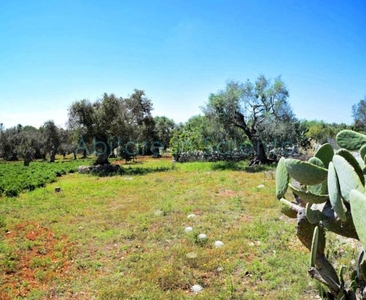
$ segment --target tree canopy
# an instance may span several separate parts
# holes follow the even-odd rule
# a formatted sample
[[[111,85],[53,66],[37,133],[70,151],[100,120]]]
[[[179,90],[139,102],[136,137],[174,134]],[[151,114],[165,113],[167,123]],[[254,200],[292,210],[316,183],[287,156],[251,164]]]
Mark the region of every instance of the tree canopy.
[[[92,103],[88,100],[84,99],[76,102],[72,104],[69,110],[69,128],[75,131],[75,136],[78,140],[78,145],[75,151],[82,150],[90,153],[90,145],[92,144],[93,152],[97,154],[98,158],[95,164],[109,164],[108,157],[113,153],[113,149],[123,146],[124,155],[129,156],[136,151],[135,146],[141,142],[145,148],[153,140],[154,120],[151,114],[153,108],[152,103],[145,95],[144,91],[135,89],[133,94],[127,98],[117,97],[113,94],[104,94],[102,98]]]
[[[236,127],[240,129],[246,135],[253,145],[256,155],[256,159],[252,163],[264,163],[268,162],[265,149],[264,142],[266,138],[274,136],[273,131],[281,128],[282,133],[287,132],[286,127],[296,121],[295,117],[288,102],[289,92],[285,84],[280,77],[275,78],[273,82],[261,74],[253,84],[249,80],[244,83],[233,81],[228,82],[225,89],[210,95],[208,103],[203,109],[205,115],[212,119],[216,119],[227,128]],[[279,131],[277,136],[282,136]]]
[[[355,130],[360,131],[366,131],[366,96],[356,104],[352,106],[352,115],[354,120],[354,124],[353,125]]]

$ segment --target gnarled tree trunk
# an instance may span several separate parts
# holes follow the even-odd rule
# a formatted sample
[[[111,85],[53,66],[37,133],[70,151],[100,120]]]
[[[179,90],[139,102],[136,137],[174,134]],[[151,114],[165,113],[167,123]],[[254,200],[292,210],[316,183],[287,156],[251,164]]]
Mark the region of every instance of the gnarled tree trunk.
[[[109,144],[100,142],[100,147],[97,149],[95,149],[96,151],[97,158],[93,165],[105,165],[110,164],[109,160],[108,159],[111,153],[111,148]]]
[[[55,162],[55,158],[57,150],[55,146],[53,146],[50,152],[50,159],[49,161],[50,163]]]
[[[29,166],[29,165],[32,160],[32,156],[30,152],[28,151],[27,150],[24,160],[24,166]]]

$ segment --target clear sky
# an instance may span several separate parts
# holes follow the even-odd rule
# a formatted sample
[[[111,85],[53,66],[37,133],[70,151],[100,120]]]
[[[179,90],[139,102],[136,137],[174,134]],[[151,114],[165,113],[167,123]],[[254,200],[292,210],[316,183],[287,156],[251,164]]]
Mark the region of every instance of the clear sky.
[[[153,115],[164,115],[178,122],[185,122],[189,117],[201,113],[200,106],[206,104],[209,94],[225,88],[227,80],[254,81],[260,73],[272,78],[280,75],[289,88],[291,105],[298,119],[313,119],[352,124],[351,107],[366,95],[366,0],[303,1],[287,0],[163,0],[148,1],[98,0],[34,0],[15,1],[0,1],[0,121],[7,128],[17,124],[38,126],[51,119],[63,127],[67,119],[67,109],[74,101],[83,99],[96,100],[106,92],[127,98],[135,88],[143,89],[154,105]]]

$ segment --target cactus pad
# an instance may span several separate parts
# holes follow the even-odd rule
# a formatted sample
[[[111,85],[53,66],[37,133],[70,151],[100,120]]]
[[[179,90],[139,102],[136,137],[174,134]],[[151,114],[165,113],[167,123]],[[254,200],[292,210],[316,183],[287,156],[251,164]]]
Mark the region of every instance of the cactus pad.
[[[355,225],[356,231],[361,242],[365,250],[366,248],[366,220],[365,216],[366,206],[366,195],[356,190],[352,190],[350,194],[351,198],[351,211],[353,218],[353,222]]]
[[[345,209],[343,205],[337,174],[333,164],[333,162],[330,162],[328,169],[328,184],[329,198],[332,206],[335,212],[342,221],[346,221],[347,217],[346,219]]]
[[[286,167],[289,174],[292,178],[298,181],[302,184],[309,185],[314,185],[318,184],[322,182],[326,179],[327,175],[327,169],[320,167],[308,162],[297,160],[298,159],[286,158],[285,163]]]
[[[322,212],[318,210],[314,210],[310,207],[312,207],[312,204],[308,203],[307,202],[305,211],[306,217],[310,224],[316,224],[321,221],[327,219],[327,216],[322,213]]]
[[[361,242],[365,250],[366,248],[366,217],[365,219],[366,211],[366,195],[356,190],[352,190],[350,193],[351,212],[353,217],[353,221],[355,226],[356,231]]]
[[[332,146],[328,143],[326,143],[319,147],[319,148],[314,155],[314,157],[319,158],[323,163],[326,169],[327,168],[328,168],[329,163],[331,162],[334,154],[334,150]]]
[[[287,171],[287,169],[285,165],[285,158],[281,157],[281,158],[278,163],[276,171],[276,196],[278,200],[284,197],[285,194],[287,190],[289,181],[289,175]]]
[[[356,189],[362,192],[365,190],[361,182],[359,177],[356,173],[353,167],[348,162],[345,158],[339,155],[335,155],[333,158],[333,164],[337,174],[340,186],[341,194],[344,199],[348,202],[350,201],[350,194],[351,190]]]
[[[353,167],[355,171],[358,175],[363,186],[364,184],[365,186],[365,181],[362,168],[356,158],[348,151],[344,149],[339,149],[336,154],[341,156],[345,158],[349,164]]]
[[[328,195],[318,195],[307,191],[303,191],[296,188],[290,184],[289,185],[289,186],[293,192],[297,195],[303,200],[309,203],[316,204],[324,203],[325,202],[329,199]]]
[[[337,134],[336,139],[337,142],[340,147],[351,151],[355,151],[360,149],[365,143],[366,145],[366,135],[350,130],[342,130]]]

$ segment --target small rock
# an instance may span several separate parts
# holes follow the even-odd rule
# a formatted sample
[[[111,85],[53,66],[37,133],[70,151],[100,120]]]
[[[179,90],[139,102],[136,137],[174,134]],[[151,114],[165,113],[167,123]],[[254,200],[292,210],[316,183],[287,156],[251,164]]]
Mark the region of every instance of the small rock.
[[[193,252],[189,252],[191,253],[187,253],[186,256],[186,257],[190,259],[197,258],[197,253]]]
[[[55,187],[54,191],[57,193],[61,192],[61,188],[59,187]]]
[[[198,293],[202,291],[203,289],[203,287],[201,285],[197,284],[196,284],[192,286],[191,289],[194,293]]]
[[[262,188],[266,187],[262,184],[261,184],[256,187],[258,188]]]
[[[78,173],[82,174],[86,174],[90,173],[90,169],[89,166],[79,166],[78,169]]]
[[[224,243],[221,241],[215,241],[214,245],[215,245],[216,248],[220,248],[220,247],[224,246]]]
[[[207,239],[207,235],[202,233],[198,235],[198,239],[205,240],[203,239]]]
[[[189,214],[187,217],[187,219],[195,218],[197,216],[194,214]]]
[[[156,216],[161,216],[165,213],[161,210],[156,210],[154,214]]]
[[[193,229],[193,228],[189,226],[185,228],[185,232],[188,233],[192,231]]]

